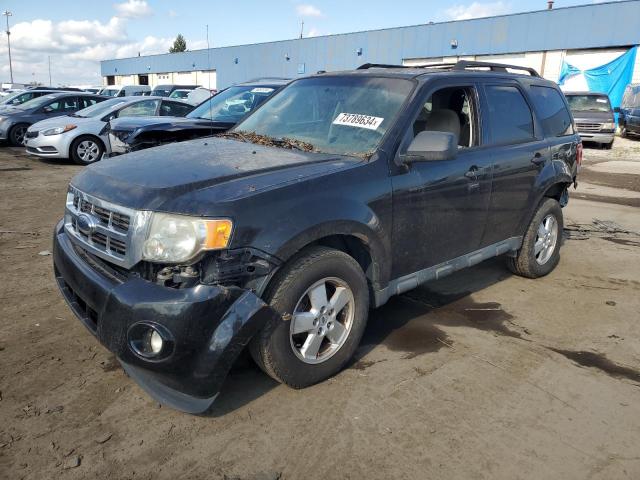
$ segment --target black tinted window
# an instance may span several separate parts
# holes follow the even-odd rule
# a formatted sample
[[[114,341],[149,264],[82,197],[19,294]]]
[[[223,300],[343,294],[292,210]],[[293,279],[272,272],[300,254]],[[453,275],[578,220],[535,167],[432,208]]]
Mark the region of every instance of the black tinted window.
[[[161,106],[160,115],[163,116],[175,116],[182,117],[189,113],[193,108],[193,107],[189,105],[176,102],[171,102],[163,101]]]
[[[486,88],[489,111],[488,120],[494,144],[506,144],[521,143],[530,140],[534,137],[533,119],[531,111],[522,94],[516,87],[491,85]]]
[[[556,89],[548,87],[532,86],[531,91],[532,100],[537,111],[546,136],[560,136],[573,134],[573,130],[570,115],[561,95]]]

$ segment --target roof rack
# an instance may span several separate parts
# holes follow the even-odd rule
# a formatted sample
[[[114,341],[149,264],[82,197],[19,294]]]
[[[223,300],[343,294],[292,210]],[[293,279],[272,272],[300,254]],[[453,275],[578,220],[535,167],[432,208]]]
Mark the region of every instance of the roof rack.
[[[493,72],[509,73],[509,70],[516,70],[526,72],[535,77],[540,77],[537,71],[533,68],[514,65],[479,61],[460,60],[456,63],[439,63],[420,65],[409,66],[397,65],[373,64],[369,63],[362,65],[357,69],[382,68],[422,68],[429,69],[429,68],[446,70],[459,71],[478,69],[485,68]]]

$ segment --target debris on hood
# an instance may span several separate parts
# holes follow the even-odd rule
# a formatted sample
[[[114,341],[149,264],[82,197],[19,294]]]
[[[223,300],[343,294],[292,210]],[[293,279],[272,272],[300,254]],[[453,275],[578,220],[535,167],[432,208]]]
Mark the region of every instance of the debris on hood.
[[[309,152],[315,152],[317,151],[313,145],[309,143],[285,137],[279,138],[258,134],[254,132],[247,132],[234,131],[222,133],[217,135],[219,137],[233,139],[265,146],[273,146],[288,149],[294,149]]]

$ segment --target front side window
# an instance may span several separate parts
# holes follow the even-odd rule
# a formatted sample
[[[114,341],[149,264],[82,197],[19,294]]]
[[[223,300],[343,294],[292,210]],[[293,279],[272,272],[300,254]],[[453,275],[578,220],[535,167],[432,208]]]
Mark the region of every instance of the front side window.
[[[479,141],[477,129],[475,99],[475,89],[471,87],[451,87],[440,89],[429,96],[413,124],[413,131],[414,137],[423,131],[437,131],[453,133],[456,137],[460,148],[466,148],[478,145]]]
[[[325,153],[368,157],[376,150],[386,132],[393,124],[401,108],[414,88],[414,82],[396,78],[374,78],[347,76],[332,77],[328,76],[298,80],[281,91],[245,120],[238,125],[233,131],[242,134],[254,134],[271,139],[274,144],[294,142],[308,150]]]
[[[154,116],[156,113],[159,101],[159,100],[145,100],[126,107],[121,110],[118,115],[119,118],[125,117],[148,116]]]
[[[534,140],[534,129],[532,113],[528,104],[519,89],[513,86],[491,85],[485,87],[489,112],[486,119],[489,125],[494,144],[516,144]]]
[[[540,86],[532,86],[530,91],[532,101],[537,111],[546,136],[550,136],[554,137],[561,136],[570,135],[574,133],[572,124],[570,114],[563,100],[560,92],[553,88]]]
[[[194,118],[205,119],[217,122],[236,123],[253,110],[273,94],[276,89],[272,87],[236,86],[227,89],[201,104],[188,115],[189,118]]]

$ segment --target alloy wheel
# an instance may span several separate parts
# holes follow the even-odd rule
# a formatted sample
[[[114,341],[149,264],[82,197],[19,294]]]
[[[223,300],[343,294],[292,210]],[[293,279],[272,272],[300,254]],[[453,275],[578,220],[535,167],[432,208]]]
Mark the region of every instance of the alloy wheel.
[[[538,228],[536,238],[534,245],[534,251],[536,262],[540,265],[546,264],[554,253],[558,239],[559,230],[558,227],[558,223],[554,215],[548,214],[550,215],[545,216]]]
[[[293,313],[290,325],[290,343],[295,355],[305,363],[314,364],[322,363],[330,358],[345,344],[353,325],[355,309],[355,302],[353,293],[345,281],[335,277],[327,277],[317,282],[307,289],[298,301]]]

